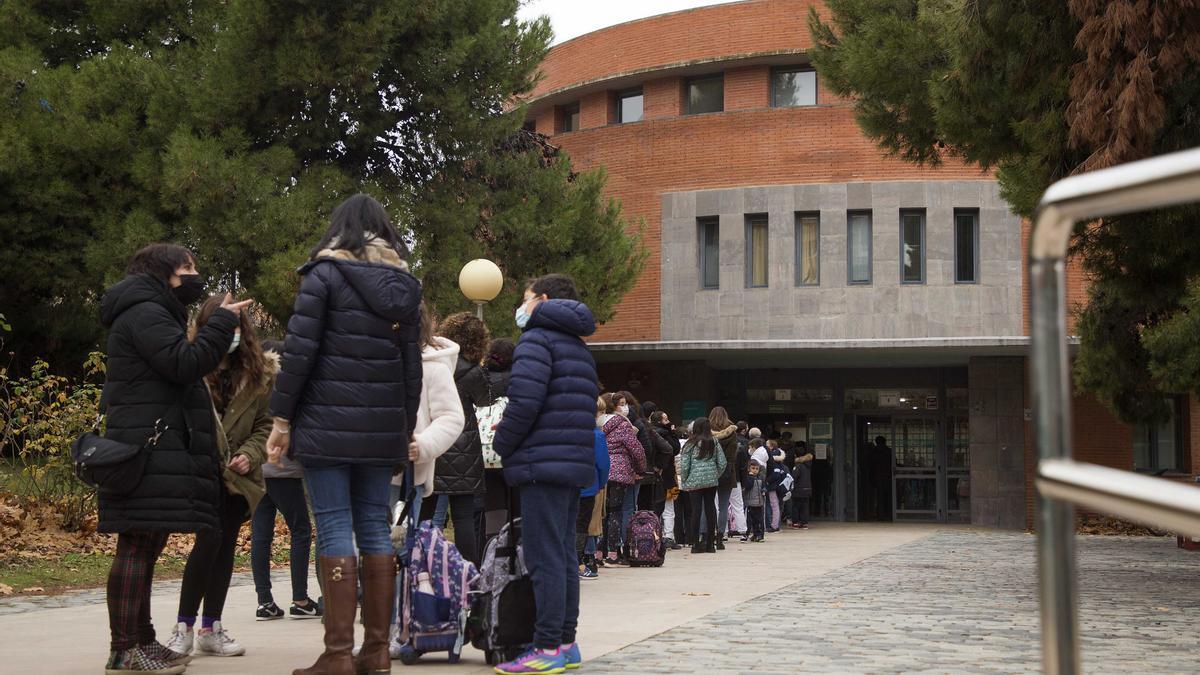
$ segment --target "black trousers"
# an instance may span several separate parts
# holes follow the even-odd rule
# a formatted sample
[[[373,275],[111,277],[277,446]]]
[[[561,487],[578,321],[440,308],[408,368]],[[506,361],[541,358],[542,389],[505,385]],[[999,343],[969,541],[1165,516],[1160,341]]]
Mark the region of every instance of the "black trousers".
[[[479,564],[476,529],[478,522],[475,513],[476,507],[475,494],[462,494],[460,495],[448,495],[449,516],[454,528],[454,543],[462,557],[478,565]],[[438,495],[426,496],[422,501],[419,522],[432,519],[434,514]]]
[[[596,499],[595,495],[582,498],[581,496],[578,516],[576,520],[575,541],[576,552],[581,561],[588,537],[589,530]]]
[[[810,512],[811,490],[806,493],[799,490],[795,490],[792,497],[793,515],[793,522],[797,524],[807,524],[810,519]]]
[[[694,546],[702,541],[701,537],[707,537],[707,541],[712,541],[715,535],[717,519],[715,497],[717,493],[717,486],[688,492],[692,515],[691,524],[691,539]],[[704,532],[700,532],[700,519],[697,515],[703,512],[706,525]]]
[[[221,495],[220,516],[221,530],[216,532],[210,530],[198,533],[184,569],[178,612],[180,616],[196,617],[202,600],[204,604],[203,616],[217,621],[221,618],[231,579],[236,545],[241,524],[248,520],[249,508],[246,498],[229,493],[222,487]]]
[[[676,542],[682,545],[691,544],[691,508],[690,499],[686,492],[681,492],[675,501],[675,519],[674,532],[673,536]]]
[[[747,517],[749,533],[752,537],[760,539],[764,537],[765,514],[763,506],[751,506],[747,507],[748,513]]]

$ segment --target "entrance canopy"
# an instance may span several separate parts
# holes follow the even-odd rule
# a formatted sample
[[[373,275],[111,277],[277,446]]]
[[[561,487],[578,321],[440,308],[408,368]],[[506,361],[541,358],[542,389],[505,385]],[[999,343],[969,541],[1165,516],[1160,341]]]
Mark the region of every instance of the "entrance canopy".
[[[1027,356],[1031,338],[1025,336],[971,337],[889,339],[723,340],[591,343],[589,347],[599,364],[656,361],[702,361],[716,369],[759,368],[879,368],[957,366],[966,365],[974,356]]]

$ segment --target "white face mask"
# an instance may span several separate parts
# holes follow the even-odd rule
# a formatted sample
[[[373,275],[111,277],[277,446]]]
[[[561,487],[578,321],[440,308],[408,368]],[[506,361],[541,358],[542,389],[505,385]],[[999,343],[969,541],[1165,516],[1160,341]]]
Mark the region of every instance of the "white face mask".
[[[233,340],[228,350],[228,354],[232,354],[239,349],[241,340],[241,335],[240,330],[235,332],[235,336],[234,334]]]
[[[618,412],[622,415],[628,417],[629,413],[629,405],[622,405],[617,408]]]

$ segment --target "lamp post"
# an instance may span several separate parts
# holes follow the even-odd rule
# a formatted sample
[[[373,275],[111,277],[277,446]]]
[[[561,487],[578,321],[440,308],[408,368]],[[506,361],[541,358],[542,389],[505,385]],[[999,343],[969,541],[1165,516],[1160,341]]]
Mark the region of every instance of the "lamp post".
[[[492,261],[485,259],[476,259],[467,263],[460,272],[459,279],[460,289],[464,296],[476,304],[476,314],[479,319],[483,320],[483,305],[497,298],[503,287],[503,275],[499,267]]]

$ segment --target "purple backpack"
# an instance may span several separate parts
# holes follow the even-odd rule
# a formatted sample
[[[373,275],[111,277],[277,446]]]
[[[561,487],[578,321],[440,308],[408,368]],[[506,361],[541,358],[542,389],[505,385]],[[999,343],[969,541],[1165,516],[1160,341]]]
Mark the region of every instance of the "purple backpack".
[[[663,540],[662,523],[658,516],[652,511],[636,511],[631,517],[627,538],[629,562],[631,566],[640,567],[655,567],[662,566],[665,560],[665,545]]]

